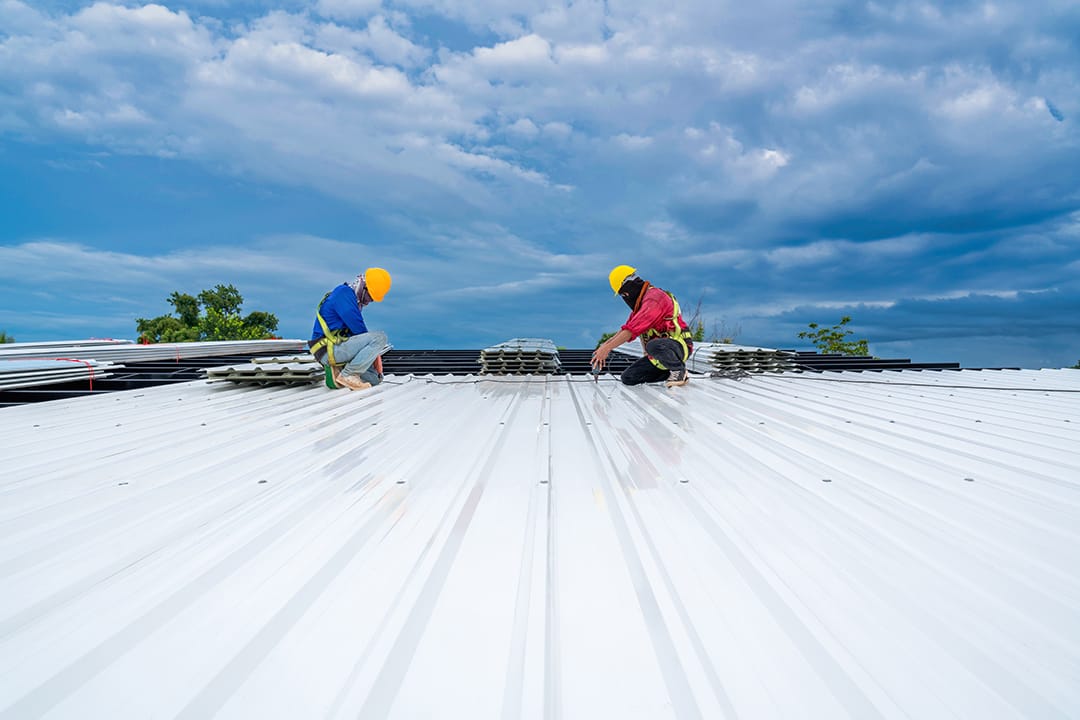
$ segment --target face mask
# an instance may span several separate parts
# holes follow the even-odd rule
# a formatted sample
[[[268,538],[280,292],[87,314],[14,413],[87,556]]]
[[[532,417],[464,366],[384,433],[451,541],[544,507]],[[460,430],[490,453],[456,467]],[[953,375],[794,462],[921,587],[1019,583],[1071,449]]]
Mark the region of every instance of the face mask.
[[[639,278],[634,277],[624,282],[620,290],[619,294],[631,310],[635,310],[640,296],[644,289],[647,283]]]

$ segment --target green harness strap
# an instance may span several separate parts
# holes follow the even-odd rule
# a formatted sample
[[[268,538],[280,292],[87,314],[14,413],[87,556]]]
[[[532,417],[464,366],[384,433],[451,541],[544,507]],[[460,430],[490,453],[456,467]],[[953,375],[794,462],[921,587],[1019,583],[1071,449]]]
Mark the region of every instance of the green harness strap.
[[[648,330],[644,335],[647,338],[662,336],[671,338],[680,344],[683,350],[683,360],[685,363],[689,356],[689,349],[687,343],[693,336],[689,329],[684,330],[680,328],[679,321],[681,314],[681,310],[678,301],[672,293],[664,291],[672,300],[673,304],[673,313],[670,319],[673,326],[673,330],[663,333],[653,329]],[[650,362],[656,367],[661,370],[669,370],[664,365],[654,358],[649,357]]]
[[[316,317],[325,336],[312,345],[310,349],[313,355],[320,349],[324,347],[326,348],[328,362],[332,369],[337,364],[335,360],[333,351],[334,345],[339,344],[349,337],[347,334],[342,334],[341,331],[331,331],[321,313],[321,308],[330,294],[328,292],[320,302],[317,309]]]

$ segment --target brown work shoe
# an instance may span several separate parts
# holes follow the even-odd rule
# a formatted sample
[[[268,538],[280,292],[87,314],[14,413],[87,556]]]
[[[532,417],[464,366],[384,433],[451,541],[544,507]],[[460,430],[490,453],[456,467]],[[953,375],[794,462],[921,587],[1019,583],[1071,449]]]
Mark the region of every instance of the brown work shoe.
[[[689,378],[687,370],[683,368],[684,369],[671,371],[668,379],[666,383],[666,387],[671,388],[669,387],[683,386],[688,383]]]
[[[339,387],[343,387],[352,390],[363,390],[371,388],[371,384],[355,376],[347,375],[342,373],[335,376],[335,384]]]

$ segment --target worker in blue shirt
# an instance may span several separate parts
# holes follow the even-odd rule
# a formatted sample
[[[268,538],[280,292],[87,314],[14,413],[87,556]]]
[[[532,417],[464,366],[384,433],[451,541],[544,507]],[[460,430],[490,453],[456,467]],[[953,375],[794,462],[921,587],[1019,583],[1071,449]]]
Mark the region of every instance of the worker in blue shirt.
[[[387,335],[381,331],[369,331],[362,315],[362,308],[373,301],[381,302],[391,286],[391,276],[385,269],[372,267],[367,269],[352,282],[339,285],[325,295],[319,306],[309,346],[314,356],[324,367],[326,385],[331,388],[368,389],[382,380],[381,354],[387,343]]]

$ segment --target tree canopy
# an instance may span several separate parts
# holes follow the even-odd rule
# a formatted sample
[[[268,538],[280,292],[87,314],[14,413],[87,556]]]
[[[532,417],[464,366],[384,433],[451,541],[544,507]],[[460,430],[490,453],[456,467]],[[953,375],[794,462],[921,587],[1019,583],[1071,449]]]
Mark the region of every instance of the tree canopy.
[[[836,353],[854,356],[862,356],[869,355],[867,339],[853,340],[845,339],[854,332],[844,327],[851,321],[851,316],[843,316],[838,324],[830,327],[820,327],[818,323],[812,322],[808,324],[809,330],[799,332],[797,337],[809,339],[821,353]]]
[[[266,339],[273,338],[278,326],[278,319],[274,314],[262,311],[253,311],[241,317],[242,296],[235,286],[219,284],[210,290],[203,290],[196,296],[174,291],[168,298],[168,302],[173,306],[175,314],[164,315],[149,319],[141,318],[136,320],[139,341],[144,343]]]
[[[0,331],[0,344],[5,343],[15,343],[15,338],[3,331]]]

